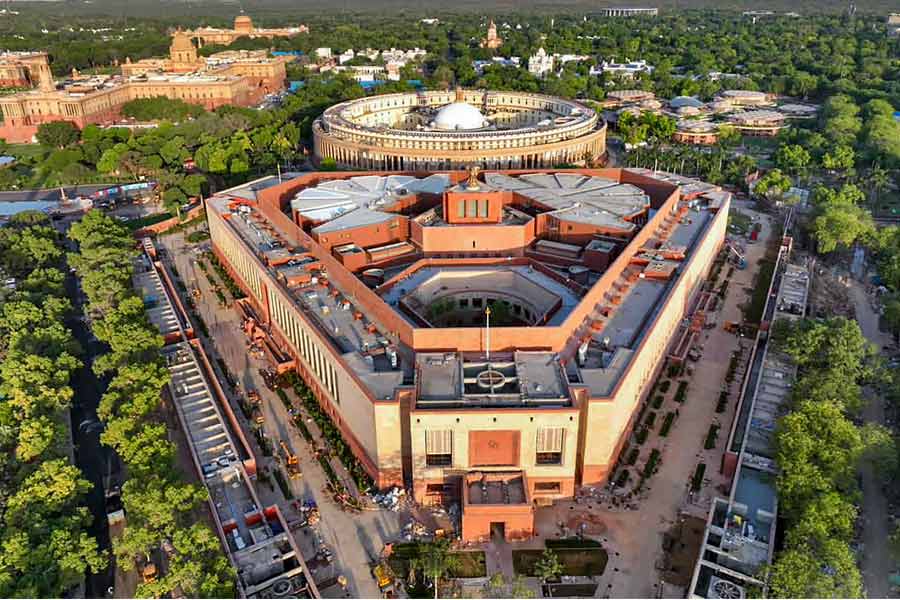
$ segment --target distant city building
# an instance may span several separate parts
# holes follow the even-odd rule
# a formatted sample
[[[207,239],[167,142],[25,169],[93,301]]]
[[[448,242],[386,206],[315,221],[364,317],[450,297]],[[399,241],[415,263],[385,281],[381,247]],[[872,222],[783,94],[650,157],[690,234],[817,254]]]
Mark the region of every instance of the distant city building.
[[[608,17],[624,17],[647,16],[658,16],[658,8],[650,7],[645,8],[641,7],[627,8],[612,7],[610,8],[604,8],[600,10],[599,14]]]
[[[52,75],[50,71],[48,56],[46,52],[8,52],[0,54],[0,87],[41,87],[45,89],[52,89],[53,85]]]
[[[161,97],[178,99],[210,109],[225,105],[252,106],[260,103],[266,95],[285,89],[286,64],[294,60],[293,56],[268,58],[266,51],[227,51],[201,59],[187,32],[178,31],[173,34],[169,57],[164,59],[147,59],[135,62],[128,59],[121,66],[121,76],[82,77],[74,71],[72,80],[65,83],[58,89],[52,77],[45,53],[38,53],[29,64],[29,80],[36,83],[36,89],[0,97],[0,106],[4,119],[0,129],[0,136],[11,142],[30,142],[40,124],[62,120],[69,121],[80,127],[93,123],[112,124],[119,119],[121,106],[134,99]]]
[[[654,67],[648,64],[643,60],[619,63],[608,61],[603,61],[599,66],[599,72],[606,72],[621,76],[632,78],[641,73],[651,73]]]
[[[711,121],[697,120],[679,120],[676,125],[676,130],[673,136],[674,140],[682,143],[702,145],[706,145],[715,144],[718,140],[718,136],[719,126]]]
[[[887,26],[889,35],[894,36],[900,35],[900,13],[890,13],[887,18]]]
[[[779,112],[772,110],[752,110],[754,111],[741,112],[730,115],[728,119],[729,123],[739,130],[741,134],[751,136],[761,136],[765,137],[778,135],[776,134],[785,127],[785,115]]]
[[[273,29],[258,28],[254,26],[250,16],[241,14],[234,19],[233,29],[225,29],[204,27],[186,32],[189,37],[198,40],[201,44],[214,44],[229,45],[241,37],[258,38],[268,38],[291,37],[303,33],[308,33],[309,29],[306,25],[299,25],[294,27]]]
[[[638,90],[614,90],[607,93],[607,99],[612,103],[623,104],[634,104],[649,100],[655,100],[655,95],[652,91]]]
[[[773,104],[774,95],[763,92],[747,90],[725,90],[718,93],[716,100],[724,101],[735,107],[751,107],[768,106]]]
[[[590,164],[605,156],[606,125],[594,110],[577,102],[555,97],[521,92],[458,90],[394,94],[366,97],[338,104],[328,109],[313,124],[315,156],[318,160],[333,159],[339,166],[356,169],[402,170],[453,169],[476,163],[489,168],[539,168],[562,164]]]
[[[342,53],[338,57],[338,64],[342,64],[341,65],[354,59],[356,55],[352,48]]]
[[[503,67],[517,68],[521,66],[521,58],[517,56],[507,57],[501,57],[492,57],[491,60],[477,60],[473,61],[472,66],[479,75],[483,75],[485,67],[493,65]]]
[[[498,49],[503,43],[502,38],[498,35],[496,26],[493,20],[491,20],[488,26],[486,37],[481,42],[481,47],[491,49]]]
[[[548,73],[553,71],[554,65],[554,57],[547,54],[542,46],[536,53],[536,54],[530,57],[528,63],[528,69],[531,74],[539,77],[543,77]]]

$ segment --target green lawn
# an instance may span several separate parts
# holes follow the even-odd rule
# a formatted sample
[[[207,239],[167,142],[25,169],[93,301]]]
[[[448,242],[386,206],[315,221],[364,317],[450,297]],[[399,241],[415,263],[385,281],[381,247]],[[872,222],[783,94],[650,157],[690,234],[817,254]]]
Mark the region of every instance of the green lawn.
[[[744,310],[744,320],[749,323],[759,323],[763,315],[767,298],[769,286],[774,273],[775,263],[767,258],[763,258],[759,264],[759,269],[754,284],[751,297]]]
[[[39,144],[26,144],[9,144],[8,147],[7,154],[19,158],[26,158],[38,156],[45,152],[45,148]]]
[[[737,210],[731,210],[728,219],[729,230],[733,229],[737,232],[743,234],[747,233],[750,229],[751,225],[751,220],[749,216]]]
[[[598,576],[603,574],[608,560],[607,552],[601,548],[580,547],[582,548],[553,548],[563,566],[562,575],[571,576]],[[526,576],[535,576],[535,567],[543,554],[543,550],[513,550],[513,564],[515,573]]]
[[[125,226],[132,231],[133,231],[167,220],[173,216],[170,212],[162,212],[128,220],[124,222]]]

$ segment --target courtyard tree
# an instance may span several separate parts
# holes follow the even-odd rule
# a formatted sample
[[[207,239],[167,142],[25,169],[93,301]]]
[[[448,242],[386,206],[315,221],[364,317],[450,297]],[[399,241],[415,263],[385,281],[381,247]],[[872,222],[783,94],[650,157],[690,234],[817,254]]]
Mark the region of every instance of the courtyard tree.
[[[534,571],[536,576],[545,582],[558,579],[562,572],[562,565],[557,554],[551,548],[546,548],[543,552],[540,558],[535,565]]]
[[[419,567],[424,575],[429,578],[433,586],[435,599],[439,598],[439,590],[440,580],[460,565],[460,559],[450,551],[450,544],[448,540],[437,540],[433,542],[420,545],[417,560]]]

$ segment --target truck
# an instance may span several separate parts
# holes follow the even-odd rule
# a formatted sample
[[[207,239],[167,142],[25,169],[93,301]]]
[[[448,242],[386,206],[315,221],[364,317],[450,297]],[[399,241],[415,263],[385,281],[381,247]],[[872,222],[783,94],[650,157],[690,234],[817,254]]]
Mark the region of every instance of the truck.
[[[394,590],[394,575],[392,570],[386,560],[382,560],[372,568],[372,573],[383,596],[384,597],[391,597]]]
[[[280,440],[280,445],[282,456],[290,479],[296,479],[301,477],[302,473],[297,456],[292,452],[284,440]]]

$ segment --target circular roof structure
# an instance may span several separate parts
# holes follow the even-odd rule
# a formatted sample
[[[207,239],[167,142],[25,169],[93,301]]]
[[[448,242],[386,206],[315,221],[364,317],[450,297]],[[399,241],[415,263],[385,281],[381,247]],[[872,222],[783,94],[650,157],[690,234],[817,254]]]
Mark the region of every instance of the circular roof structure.
[[[438,111],[431,125],[436,129],[457,131],[474,130],[480,129],[489,125],[489,123],[478,109],[471,105],[465,102],[454,102],[445,106]]]
[[[699,99],[689,96],[677,96],[669,101],[669,106],[676,109],[684,107],[702,108],[705,105]]]

